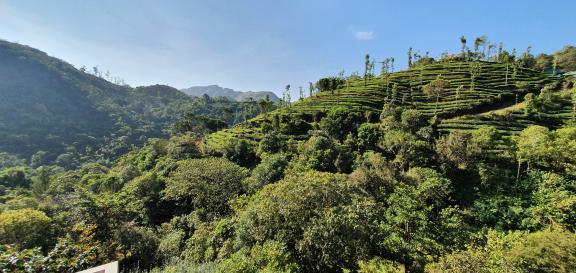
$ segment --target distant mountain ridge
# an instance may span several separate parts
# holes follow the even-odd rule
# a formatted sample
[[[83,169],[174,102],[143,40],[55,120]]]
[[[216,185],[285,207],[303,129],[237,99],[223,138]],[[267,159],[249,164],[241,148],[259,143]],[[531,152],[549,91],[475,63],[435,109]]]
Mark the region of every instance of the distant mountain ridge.
[[[191,96],[196,96],[200,97],[206,94],[211,97],[226,97],[232,99],[236,101],[243,101],[251,98],[255,100],[266,99],[266,96],[269,96],[270,100],[275,101],[275,102],[280,100],[273,92],[267,91],[238,91],[228,88],[221,87],[217,85],[210,85],[206,86],[195,86],[179,90]]]

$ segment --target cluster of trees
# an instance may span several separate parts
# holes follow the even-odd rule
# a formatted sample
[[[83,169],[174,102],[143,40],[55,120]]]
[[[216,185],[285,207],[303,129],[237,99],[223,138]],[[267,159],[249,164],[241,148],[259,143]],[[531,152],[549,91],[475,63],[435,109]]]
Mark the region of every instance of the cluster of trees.
[[[312,124],[312,135],[305,140],[285,140],[284,136],[299,128],[290,116],[279,119],[276,125],[263,124],[264,137],[256,143],[240,139],[232,139],[223,150],[211,150],[203,144],[202,135],[218,129],[220,122],[191,115],[177,122],[170,140],[151,139],[146,146],[128,153],[110,168],[98,163],[87,163],[77,170],[67,171],[57,168],[12,167],[0,172],[0,269],[12,272],[72,272],[107,261],[120,260],[122,268],[138,272],[569,272],[576,268],[576,163],[571,155],[576,154],[576,127],[568,126],[554,130],[538,126],[530,126],[517,136],[509,138],[493,127],[483,127],[467,132],[455,132],[438,136],[436,119],[429,120],[416,110],[386,104],[379,115],[353,112],[345,108],[333,109]],[[442,83],[440,76],[428,89],[433,96]]]
[[[555,75],[564,72],[576,71],[576,47],[570,45],[566,46],[557,52],[552,54],[541,53],[535,56],[531,53],[532,48],[528,47],[522,54],[518,54],[515,48],[510,51],[506,50],[503,43],[491,43],[486,36],[476,37],[473,44],[472,49],[468,46],[468,41],[464,36],[460,36],[461,50],[460,54],[454,54],[442,53],[438,61],[451,61],[455,60],[464,61],[489,61],[512,64],[522,67],[529,68]],[[408,67],[416,67],[429,64],[436,62],[436,59],[430,56],[428,51],[423,55],[410,48],[408,50]]]

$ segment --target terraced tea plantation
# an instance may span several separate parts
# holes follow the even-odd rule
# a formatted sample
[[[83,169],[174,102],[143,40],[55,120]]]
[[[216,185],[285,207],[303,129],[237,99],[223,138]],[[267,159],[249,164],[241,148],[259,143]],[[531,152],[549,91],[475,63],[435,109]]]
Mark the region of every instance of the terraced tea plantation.
[[[379,114],[386,102],[417,110],[429,117],[436,115],[445,120],[440,127],[444,131],[475,128],[477,124],[493,124],[505,132],[507,125],[518,129],[531,122],[518,120],[518,124],[514,127],[514,123],[503,123],[495,119],[479,117],[471,118],[454,119],[459,116],[478,114],[510,106],[519,102],[526,93],[538,91],[544,85],[552,81],[550,77],[542,73],[508,64],[481,61],[473,62],[463,62],[452,61],[431,64],[389,74],[362,79],[349,80],[338,89],[331,92],[321,92],[315,96],[303,99],[291,105],[260,116],[231,128],[209,135],[206,142],[209,148],[220,149],[230,138],[237,137],[253,142],[262,139],[261,124],[283,116],[299,117],[312,127],[323,116],[332,109],[342,107],[354,112]],[[438,96],[428,96],[423,91],[423,87],[440,76],[449,83]],[[519,119],[522,113],[516,113]],[[297,136],[286,135],[288,138]]]
[[[564,94],[560,93],[556,95],[557,105],[551,109],[543,107],[535,113],[527,114],[523,103],[518,104],[518,107],[512,107],[501,110],[471,115],[466,115],[449,119],[442,120],[438,127],[441,133],[448,133],[452,131],[467,131],[477,129],[483,126],[491,126],[495,128],[505,137],[515,135],[519,133],[528,126],[535,125],[539,125],[555,129],[567,123],[575,120],[573,105],[569,98],[569,94]]]

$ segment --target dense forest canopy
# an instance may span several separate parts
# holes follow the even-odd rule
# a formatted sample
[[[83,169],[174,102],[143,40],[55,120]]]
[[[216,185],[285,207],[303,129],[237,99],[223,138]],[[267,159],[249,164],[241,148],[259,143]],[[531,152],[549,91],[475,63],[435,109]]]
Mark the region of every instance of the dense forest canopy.
[[[147,138],[168,137],[170,125],[185,113],[208,118],[219,119],[229,126],[255,116],[261,112],[258,102],[251,100],[239,102],[220,97],[190,97],[176,89],[165,85],[158,85],[132,88],[123,84],[119,78],[110,76],[109,72],[103,73],[98,67],[88,70],[84,67],[77,69],[66,63],[35,49],[17,44],[0,41],[0,167],[20,165],[29,165],[37,167],[43,165],[56,165],[67,168],[76,168],[85,163],[97,161],[109,166],[117,157],[143,144]]]
[[[207,97],[192,99],[164,86],[132,88],[113,85],[60,63],[52,64],[54,73],[38,64],[47,82],[63,85],[65,91],[81,97],[95,111],[86,133],[91,136],[99,123],[120,122],[122,126],[103,142],[107,145],[123,137],[141,138],[144,146],[128,150],[112,164],[89,157],[68,170],[48,164],[5,164],[0,173],[0,268],[6,272],[72,272],[117,259],[125,272],[575,272],[576,266],[576,79],[568,75],[576,63],[575,47],[566,47],[556,54],[533,56],[529,50],[521,54],[490,44],[484,36],[476,39],[472,47],[461,37],[462,52],[435,58],[410,50],[407,70],[394,71],[393,58],[384,60],[381,73],[375,73],[375,60],[366,54],[364,74],[330,76],[310,85],[297,101],[290,100],[290,84],[278,105],[266,100],[237,104]],[[146,127],[169,128],[170,137],[150,133]],[[68,80],[78,81],[85,78],[86,89],[70,89]],[[234,111],[219,111],[219,106],[242,107],[244,116],[238,117]],[[71,103],[60,115],[66,116],[77,111]],[[112,85],[113,96],[98,85]],[[11,58],[16,65],[29,59]],[[237,117],[243,122],[228,128]],[[31,114],[30,120],[45,116]],[[41,95],[32,93],[30,101]]]

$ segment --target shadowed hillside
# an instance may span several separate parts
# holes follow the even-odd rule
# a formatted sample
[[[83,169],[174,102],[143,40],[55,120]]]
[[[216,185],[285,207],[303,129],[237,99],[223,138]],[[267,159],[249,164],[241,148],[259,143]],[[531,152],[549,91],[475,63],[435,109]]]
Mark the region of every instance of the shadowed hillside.
[[[0,152],[12,154],[35,165],[56,164],[67,167],[76,166],[88,160],[99,160],[105,163],[130,150],[133,145],[140,145],[148,138],[168,136],[167,130],[171,123],[186,112],[214,117],[223,118],[225,110],[233,113],[243,110],[243,105],[223,98],[215,99],[193,98],[172,87],[160,85],[134,88],[113,84],[101,78],[77,69],[65,62],[49,56],[43,52],[29,47],[0,40]],[[232,123],[239,119],[228,116],[227,122]]]

